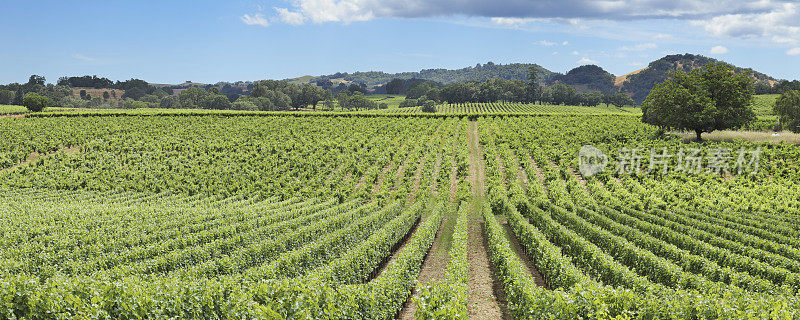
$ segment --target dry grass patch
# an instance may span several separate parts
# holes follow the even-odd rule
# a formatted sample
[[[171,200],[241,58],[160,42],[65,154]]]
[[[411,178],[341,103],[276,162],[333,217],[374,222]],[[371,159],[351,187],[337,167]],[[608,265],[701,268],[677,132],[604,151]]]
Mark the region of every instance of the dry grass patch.
[[[788,131],[783,131],[778,133],[750,131],[738,131],[725,130],[721,131],[715,131],[711,133],[703,133],[703,140],[716,141],[740,141],[758,142],[783,143],[800,144],[800,134],[796,134]],[[691,141],[695,140],[695,133],[686,133],[676,132],[675,134],[687,141]]]

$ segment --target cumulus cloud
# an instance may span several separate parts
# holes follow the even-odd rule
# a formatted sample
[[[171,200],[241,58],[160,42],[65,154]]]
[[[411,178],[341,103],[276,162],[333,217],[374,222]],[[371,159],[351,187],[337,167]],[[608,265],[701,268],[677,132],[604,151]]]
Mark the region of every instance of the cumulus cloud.
[[[259,13],[259,14],[250,15],[248,14],[244,14],[241,18],[241,19],[245,24],[250,25],[256,25],[266,27],[268,27],[270,24],[268,20],[264,15]]]
[[[780,44],[795,43],[800,42],[800,5],[793,3],[783,3],[772,7],[768,12],[752,13],[741,13],[720,15],[706,20],[699,20],[691,22],[695,25],[703,27],[709,34],[719,37],[746,38],[764,38]]]
[[[723,46],[715,46],[708,52],[711,54],[718,55],[725,54],[729,52],[728,48],[727,48]]]
[[[554,42],[546,41],[547,40],[542,40],[536,43],[543,46],[555,46],[558,45]]]
[[[305,18],[303,14],[299,12],[291,11],[285,8],[275,8],[279,15],[281,20],[286,23],[292,25],[301,25],[305,23]]]
[[[641,43],[643,44],[639,44],[632,46],[624,46],[620,48],[620,50],[625,51],[642,51],[659,48],[656,44],[652,43]]]
[[[435,1],[427,0],[292,0],[294,9],[313,22],[345,22],[360,21],[383,17],[406,18],[450,16],[491,17],[521,19],[541,18],[550,19],[554,18],[563,19],[583,18],[594,19],[627,20],[658,18],[695,19],[726,14],[757,13],[769,9],[772,0],[723,0],[715,1],[693,0],[606,0],[602,1],[586,0],[540,0],[536,1],[520,0],[439,0]],[[526,20],[512,20],[500,19],[494,22],[515,25],[526,22]]]
[[[588,57],[584,57],[577,61],[578,64],[584,64],[582,65],[589,64],[595,64],[599,63],[595,60],[593,60]]]
[[[504,17],[491,17],[491,21],[495,24],[507,27],[514,27],[514,28],[523,26],[537,19],[526,18]]]
[[[800,4],[788,0],[598,0],[381,0],[289,0],[287,7],[275,8],[277,16],[269,20],[259,13],[241,17],[246,24],[268,26],[270,21],[280,21],[293,25],[308,23],[349,23],[384,18],[469,17],[487,18],[493,25],[509,28],[520,28],[535,22],[552,22],[572,25],[579,29],[590,29],[589,21],[625,21],[655,19],[685,20],[714,37],[761,38],[790,48],[800,46]],[[626,51],[640,51],[654,48],[652,43],[626,48]],[[659,33],[652,37],[653,41],[673,39],[673,34]]]
[[[796,47],[796,48],[789,49],[786,53],[788,55],[794,56],[796,55],[800,55],[800,47]]]

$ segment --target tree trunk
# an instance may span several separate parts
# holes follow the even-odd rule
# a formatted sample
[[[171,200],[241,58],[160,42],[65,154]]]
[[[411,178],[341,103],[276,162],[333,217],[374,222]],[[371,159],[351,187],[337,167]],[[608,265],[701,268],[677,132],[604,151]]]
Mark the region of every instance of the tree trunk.
[[[695,130],[696,135],[697,139],[698,142],[702,142],[702,136],[701,138],[702,131],[700,130]]]

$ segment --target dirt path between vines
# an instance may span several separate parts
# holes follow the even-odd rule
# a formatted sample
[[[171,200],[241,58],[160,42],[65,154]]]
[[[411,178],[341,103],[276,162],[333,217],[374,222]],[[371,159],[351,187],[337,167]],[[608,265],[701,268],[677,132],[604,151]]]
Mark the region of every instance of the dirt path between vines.
[[[447,213],[438,231],[432,247],[426,256],[421,267],[417,280],[420,285],[424,285],[436,279],[444,279],[449,258],[449,249],[452,241],[455,219],[451,217]],[[413,319],[418,308],[410,297],[398,315],[398,319]],[[412,290],[412,297],[419,298],[419,293],[416,287]]]
[[[372,189],[372,195],[376,195],[379,191],[384,182],[385,179],[387,174],[391,171],[395,164],[394,161],[392,161],[384,167],[375,182]]]
[[[420,190],[420,186],[424,164],[428,157],[426,154],[425,156],[421,157],[414,176],[413,190],[412,193],[407,196],[407,202],[412,203],[416,198]]]
[[[513,231],[505,217],[498,217],[498,220],[505,230],[507,240],[511,245],[511,247],[519,258],[528,274],[533,278],[535,285],[549,289],[544,277],[535,266],[535,264],[526,256],[524,249],[518,241],[513,232]]]
[[[436,157],[436,161],[434,165],[433,171],[433,175],[431,181],[431,190],[436,194],[438,194],[438,178],[440,174],[439,172],[441,169],[442,155],[441,150],[439,150]]]
[[[35,152],[31,153],[24,161],[14,166],[0,170],[0,172],[11,171],[20,168],[36,161],[37,159],[48,156],[58,153],[63,153],[69,155],[76,154],[80,152],[80,146],[72,146],[70,147],[63,147],[57,150],[42,154]]]
[[[468,259],[470,265],[468,283],[469,290],[468,309],[470,319],[510,319],[510,315],[500,302],[504,299],[504,294],[498,279],[494,276],[487,249],[487,245],[484,233],[481,212],[485,195],[484,182],[485,172],[483,155],[478,144],[479,140],[477,126],[474,121],[469,123],[468,135],[470,168],[469,172],[473,187],[473,195],[471,203],[471,214],[468,227],[468,242],[469,246]]]
[[[437,233],[433,245],[424,260],[417,278],[418,284],[424,286],[434,280],[443,280],[445,276],[447,265],[449,261],[449,251],[451,246],[456,220],[456,211],[453,207],[454,203],[454,189],[453,185],[455,170],[451,174],[451,191],[450,203],[444,209],[443,220]],[[419,293],[416,286],[412,291],[412,295],[405,303],[397,318],[403,320],[414,319],[417,311],[417,306],[413,301],[414,298],[419,298]],[[422,167],[423,162],[422,159],[419,164],[418,173]],[[458,140],[455,137],[453,148]],[[451,161],[456,162],[455,158]],[[456,135],[461,133],[457,131]]]

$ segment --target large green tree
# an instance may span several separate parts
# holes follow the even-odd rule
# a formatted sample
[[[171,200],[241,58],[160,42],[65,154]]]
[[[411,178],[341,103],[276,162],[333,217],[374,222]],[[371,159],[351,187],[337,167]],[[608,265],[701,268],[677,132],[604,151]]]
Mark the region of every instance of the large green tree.
[[[781,126],[785,129],[796,133],[800,133],[800,91],[796,90],[792,90],[784,93],[780,96],[776,102],[774,109],[780,120]]]
[[[44,96],[34,93],[27,93],[23,98],[23,105],[29,110],[33,112],[40,112],[46,107],[52,104],[52,100]]]
[[[13,102],[15,93],[13,91],[7,90],[0,90],[0,105],[7,105],[12,103]]]
[[[536,67],[530,66],[528,73],[528,77],[527,81],[526,86],[527,101],[533,103],[541,101],[542,93],[542,89],[539,83],[538,78],[538,71]]]
[[[689,130],[695,132],[698,141],[702,140],[702,134],[719,130],[737,128],[755,119],[755,114],[751,107],[753,96],[753,80],[744,74],[736,74],[730,65],[719,63],[711,63],[700,69],[696,69],[688,73],[678,71],[672,74],[671,78],[655,86],[642,105],[643,117],[644,122],[662,127],[683,130]]]

